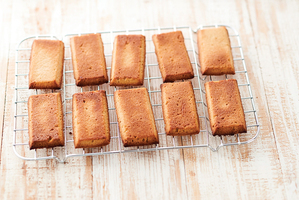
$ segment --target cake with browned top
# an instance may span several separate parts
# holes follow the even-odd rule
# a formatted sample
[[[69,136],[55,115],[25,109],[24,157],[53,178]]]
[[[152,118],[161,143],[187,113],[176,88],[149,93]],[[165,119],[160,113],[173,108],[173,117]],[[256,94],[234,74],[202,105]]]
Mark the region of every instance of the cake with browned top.
[[[85,148],[98,147],[106,145],[110,143],[110,132],[109,121],[108,106],[107,102],[106,93],[103,89],[98,91],[92,91],[80,93],[75,93],[73,96],[72,113],[74,142],[75,148]]]
[[[145,60],[145,54],[146,50],[145,43],[145,36],[141,35],[118,35],[115,37],[112,58],[111,74],[110,79],[110,86],[126,86],[143,85],[144,76]]]
[[[189,80],[188,82],[165,83],[161,85],[163,114],[165,125],[166,135],[184,135],[199,134],[200,130],[199,118],[197,112],[195,97],[192,84]]]
[[[61,88],[63,68],[64,54],[64,42],[57,40],[51,40],[39,39],[33,41],[30,59],[29,76],[29,89],[59,89]]]
[[[33,95],[29,97],[28,104],[28,112],[29,122],[28,126],[29,136],[29,143],[30,149],[45,148],[60,146],[64,146],[63,121],[63,116],[61,94],[59,93],[53,93],[49,94],[45,94]]]
[[[108,81],[105,58],[104,53],[104,48],[101,36],[101,34],[86,34],[88,35],[75,36],[70,39],[70,43],[72,55],[73,71],[77,87],[78,86],[97,85],[109,82]]]
[[[150,101],[148,93],[146,88],[135,88],[137,89],[118,90],[114,92],[114,97],[115,105],[119,126],[122,141],[125,147],[132,146],[148,145],[155,144],[159,144],[159,139],[155,123],[155,121]]]
[[[230,79],[228,80],[214,81],[205,83],[206,97],[211,128],[213,135],[230,135],[240,133],[246,133],[247,129],[245,120],[245,116],[238,87],[237,81],[234,79]]]
[[[199,54],[199,58],[201,70],[202,75],[216,75],[231,74],[235,74],[234,62],[231,49],[231,45],[227,29],[224,27],[220,27],[218,28],[210,28],[206,29],[198,30],[197,35],[197,40]]]
[[[163,80],[165,82],[172,82],[176,80],[186,79],[190,79],[194,77],[194,73],[186,48],[183,35],[181,31],[174,31],[176,32],[171,32],[153,35],[152,38],[155,46],[155,50]]]

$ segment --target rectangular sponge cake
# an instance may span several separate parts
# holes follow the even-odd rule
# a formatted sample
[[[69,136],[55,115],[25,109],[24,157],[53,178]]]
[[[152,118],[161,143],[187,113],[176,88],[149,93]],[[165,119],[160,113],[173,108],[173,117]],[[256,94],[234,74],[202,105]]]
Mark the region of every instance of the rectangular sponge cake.
[[[29,76],[29,89],[59,89],[61,88],[63,68],[64,54],[64,42],[57,40],[44,40],[39,39],[33,41],[30,59]]]
[[[135,88],[137,89],[118,90],[114,92],[114,98],[119,127],[122,140],[125,147],[132,146],[148,145],[155,144],[159,144],[159,139],[155,124],[155,121],[148,93],[146,88]]]
[[[75,148],[86,148],[97,147],[106,145],[110,143],[110,133],[109,120],[107,100],[105,91],[101,90],[97,91],[93,91],[80,93],[74,93],[72,103],[73,109],[72,114],[73,126],[74,142]]]
[[[237,82],[235,79],[230,79],[228,80],[214,81],[205,83],[206,97],[211,128],[213,135],[230,135],[240,133],[246,133],[247,130],[243,108]]]
[[[74,75],[77,87],[78,86],[97,85],[109,82],[108,81],[105,58],[104,53],[104,49],[101,34],[86,34],[88,35],[75,36],[70,39],[70,43],[72,55],[72,59]]]
[[[155,46],[155,50],[163,80],[165,82],[172,82],[176,80],[186,79],[190,79],[194,77],[194,73],[186,48],[183,35],[181,31],[172,32],[152,35],[152,38]]]
[[[216,75],[231,74],[235,74],[235,70],[234,65],[232,54],[230,41],[227,29],[224,27],[217,28],[210,28],[206,29],[198,30],[197,35],[197,40],[199,55],[199,59],[201,67],[201,73],[204,75]]]
[[[188,82],[165,83],[161,85],[163,114],[164,118],[166,134],[169,135],[185,135],[198,134],[200,131],[199,118],[197,112],[195,98],[192,86],[192,84],[189,80]]]
[[[50,93],[52,94],[47,94],[33,95],[29,97],[28,104],[28,112],[29,122],[28,126],[29,134],[29,143],[30,149],[43,148],[47,148],[59,146],[64,146],[63,121],[63,116],[61,94],[59,93]]]
[[[146,50],[145,43],[145,36],[141,35],[117,35],[115,38],[114,43],[112,59],[111,73],[110,80],[110,86],[126,86],[143,85],[144,76],[145,60],[145,54]]]

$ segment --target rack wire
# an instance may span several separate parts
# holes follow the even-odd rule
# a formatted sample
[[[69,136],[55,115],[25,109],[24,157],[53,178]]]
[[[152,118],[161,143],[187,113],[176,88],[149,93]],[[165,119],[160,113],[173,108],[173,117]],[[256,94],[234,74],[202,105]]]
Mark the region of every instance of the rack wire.
[[[55,159],[59,162],[65,162],[69,157],[84,156],[96,156],[108,154],[165,150],[203,147],[207,147],[214,151],[218,151],[221,147],[228,146],[248,144],[256,139],[260,130],[257,114],[252,91],[247,71],[239,34],[235,29],[227,25],[210,25],[208,26],[200,26],[196,29],[186,26],[181,26],[134,29],[105,31],[95,32],[101,34],[103,41],[108,75],[110,79],[111,61],[114,37],[119,34],[141,34],[146,36],[146,56],[144,85],[148,90],[154,114],[159,137],[160,144],[135,147],[124,147],[120,136],[113,98],[113,94],[116,90],[135,87],[113,87],[106,84],[95,86],[77,87],[74,80],[72,66],[69,40],[72,36],[88,34],[88,33],[67,34],[62,37],[65,47],[65,54],[63,74],[63,85],[61,90],[29,90],[28,85],[29,63],[32,42],[36,39],[60,39],[52,35],[43,35],[27,37],[20,42],[16,49],[15,72],[15,102],[13,142],[13,150],[18,157],[25,160],[38,160]],[[168,136],[165,134],[162,110],[161,93],[160,86],[163,82],[159,69],[152,40],[152,34],[181,30],[183,32],[186,46],[195,75],[192,81],[200,123],[201,129],[199,134],[188,136]],[[75,149],[73,144],[72,123],[72,95],[77,92],[100,90],[106,90],[107,95],[109,115],[111,141],[109,145],[103,147],[93,148]],[[210,80],[221,80],[231,78],[237,79],[243,105],[247,127],[247,133],[230,136],[212,136],[210,127],[205,96],[204,83]],[[65,146],[48,149],[29,150],[27,101],[30,95],[55,92],[62,92],[64,115],[64,124]],[[215,27],[225,26],[229,33],[236,72],[236,75],[210,76],[204,76],[199,73],[200,67],[198,60],[196,34],[199,29]]]

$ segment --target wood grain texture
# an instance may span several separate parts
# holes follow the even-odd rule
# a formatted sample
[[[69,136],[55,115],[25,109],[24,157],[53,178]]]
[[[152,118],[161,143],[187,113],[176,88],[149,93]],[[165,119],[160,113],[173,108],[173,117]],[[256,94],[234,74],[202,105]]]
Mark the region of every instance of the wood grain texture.
[[[1,142],[0,169],[0,199],[67,199],[207,199],[298,199],[299,169],[298,137],[299,129],[299,59],[298,55],[299,5],[299,1],[267,1],[259,2],[250,0],[240,1],[236,0],[200,2],[195,0],[181,1],[78,1],[25,1],[1,1],[0,16],[0,117]],[[181,25],[197,26],[201,24],[216,24],[229,24],[240,32],[245,59],[252,87],[261,128],[260,136],[252,144],[223,148],[215,153],[206,148],[123,154],[92,157],[72,158],[65,164],[60,164],[55,161],[26,162],[16,157],[12,149],[13,126],[15,46],[22,39],[33,34],[53,34],[61,36],[65,33],[80,32],[93,32],[102,30]]]
[[[254,37],[257,52],[258,52],[261,71],[264,79],[264,88],[267,100],[267,106],[269,110],[273,134],[280,162],[283,177],[282,182],[284,183],[287,199],[297,199],[299,194],[298,189],[299,180],[298,178],[299,172],[299,154],[298,150],[299,144],[299,114],[299,85],[298,76],[299,78],[298,57],[294,55],[298,53],[298,36],[298,24],[293,23],[299,16],[298,12],[299,8],[295,2],[283,1],[276,4],[272,3],[267,4],[248,1],[248,5],[251,18],[252,28],[255,30]]]
[[[6,8],[1,11],[0,16],[0,38],[6,39],[1,41],[0,50],[0,67],[1,71],[0,76],[0,132],[1,130],[0,139],[0,149],[1,151],[2,143],[2,138],[4,118],[5,104],[6,91],[7,71],[8,66],[9,48],[9,43],[10,33],[9,35],[11,17],[10,12],[11,14],[11,6],[12,8],[11,2],[5,1],[1,1],[0,3],[2,6]],[[0,156],[0,165],[1,163],[1,154]]]

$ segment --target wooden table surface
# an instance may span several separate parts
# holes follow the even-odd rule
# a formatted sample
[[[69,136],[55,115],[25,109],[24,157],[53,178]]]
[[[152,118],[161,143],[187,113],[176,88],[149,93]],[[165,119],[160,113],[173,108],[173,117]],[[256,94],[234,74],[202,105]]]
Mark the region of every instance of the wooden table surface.
[[[60,1],[56,0],[42,1],[10,1],[2,0],[0,4],[0,128],[0,199],[67,199],[227,199],[299,199],[299,90],[299,53],[298,49],[299,39],[299,1],[258,1],[248,0],[244,1],[234,0],[201,2],[197,0],[175,1],[166,0],[162,1]],[[252,144],[221,148],[217,153],[205,148],[160,151],[156,152],[119,154],[91,157],[82,157],[71,159],[64,165],[53,160],[30,162],[22,160],[15,156],[12,148],[13,124],[15,49],[18,42],[28,36],[38,34],[52,34],[59,35],[76,32],[92,32],[101,30],[189,25],[194,28],[202,24],[229,24],[238,30],[242,41],[245,58],[256,104],[261,131],[259,136]]]

